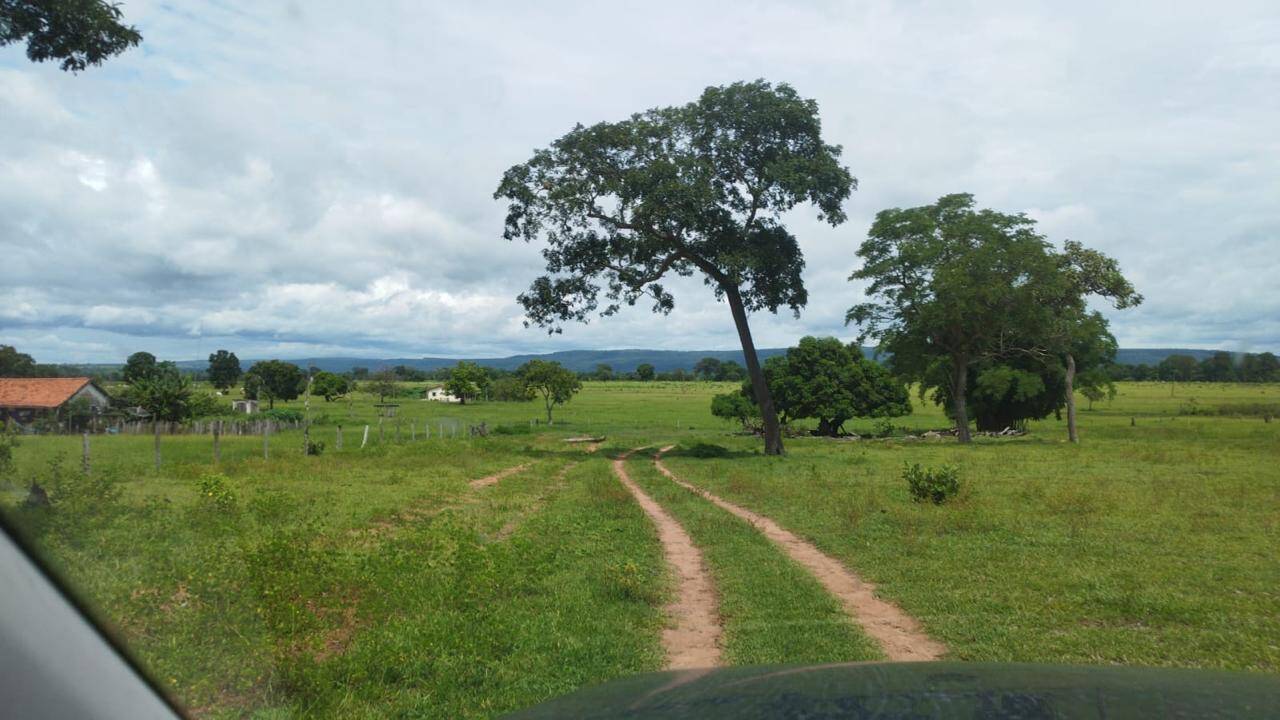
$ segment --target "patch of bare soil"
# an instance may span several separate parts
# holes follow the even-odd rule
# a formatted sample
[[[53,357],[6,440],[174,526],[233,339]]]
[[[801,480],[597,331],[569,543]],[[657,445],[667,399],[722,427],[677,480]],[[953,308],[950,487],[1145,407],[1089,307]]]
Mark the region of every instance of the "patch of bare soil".
[[[667,563],[674,569],[677,577],[676,597],[665,609],[671,622],[663,632],[663,643],[667,656],[666,669],[690,669],[722,665],[721,640],[722,631],[718,616],[718,599],[701,553],[685,530],[665,510],[630,479],[625,468],[626,453],[613,461],[615,474],[656,526]]]
[[[470,482],[471,488],[480,488],[493,485],[510,476],[526,469],[531,465],[528,462],[520,465],[511,467],[498,472],[492,475],[477,479]]]
[[[875,585],[862,579],[839,562],[780,526],[771,519],[724,500],[707,491],[680,480],[661,461],[661,455],[674,446],[667,446],[654,455],[655,466],[662,474],[683,487],[700,495],[723,509],[748,522],[781,548],[795,561],[810,571],[829,592],[840,600],[846,611],[883,650],[890,661],[921,661],[938,659],[947,651],[944,645],[925,634],[919,623],[895,605],[875,596]]]

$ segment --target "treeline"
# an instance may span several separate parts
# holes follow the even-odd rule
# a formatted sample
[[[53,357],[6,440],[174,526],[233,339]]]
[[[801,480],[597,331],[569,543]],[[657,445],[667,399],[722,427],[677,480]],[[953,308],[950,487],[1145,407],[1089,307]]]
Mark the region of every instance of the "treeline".
[[[1270,352],[1256,353],[1233,353],[1219,351],[1199,362],[1194,357],[1180,354],[1170,355],[1156,365],[1140,364],[1113,364],[1108,369],[1108,374],[1114,380],[1194,382],[1243,382],[1247,383],[1280,382],[1280,358]]]

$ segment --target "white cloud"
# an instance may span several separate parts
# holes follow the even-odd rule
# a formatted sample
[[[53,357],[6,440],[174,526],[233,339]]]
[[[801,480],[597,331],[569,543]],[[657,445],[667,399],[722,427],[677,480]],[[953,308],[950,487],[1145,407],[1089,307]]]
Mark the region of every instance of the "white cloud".
[[[26,60],[17,45],[0,50],[0,292],[0,334],[43,360],[117,360],[140,348],[168,357],[199,357],[218,347],[260,354],[501,354],[580,347],[733,348],[737,342],[726,310],[698,280],[675,281],[677,309],[669,318],[654,317],[643,305],[552,337],[523,326],[515,297],[542,268],[537,247],[500,240],[503,208],[490,197],[502,171],[580,122],[617,119],[642,108],[691,100],[706,85],[760,77],[790,82],[820,103],[828,141],[840,144],[861,187],[848,204],[849,223],[829,229],[804,208],[788,218],[806,253],[810,305],[798,321],[787,314],[753,319],[758,346],[786,344],[805,332],[852,336],[842,317],[861,289],[846,281],[865,230],[880,208],[927,203],[945,193],[967,191],[988,207],[1029,212],[1055,242],[1070,237],[1115,255],[1148,299],[1141,309],[1112,315],[1121,344],[1280,348],[1280,298],[1272,286],[1280,264],[1280,95],[1280,25],[1269,2],[1222,2],[1209,9],[1154,3],[1039,6],[1009,2],[968,6],[877,0],[856,4],[760,1],[728,11],[714,3],[576,4],[380,4],[352,16],[348,3],[233,3],[188,10],[151,0],[134,0],[122,9],[144,33],[144,46],[76,77]]]

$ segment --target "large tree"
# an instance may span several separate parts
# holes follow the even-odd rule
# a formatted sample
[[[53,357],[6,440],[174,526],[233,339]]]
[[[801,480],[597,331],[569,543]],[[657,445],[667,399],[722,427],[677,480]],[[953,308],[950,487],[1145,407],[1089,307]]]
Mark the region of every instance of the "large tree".
[[[351,383],[346,377],[327,371],[320,371],[312,375],[312,392],[323,397],[326,402],[330,402],[334,399],[345,395],[349,392]]]
[[[0,0],[0,46],[26,40],[28,58],[35,63],[50,60],[60,61],[60,68],[65,71],[78,72],[90,65],[99,65],[108,58],[139,44],[142,38],[136,28],[120,22],[122,15],[117,5],[100,0]]]
[[[548,425],[553,423],[552,413],[554,406],[566,403],[581,389],[581,382],[574,373],[556,362],[535,359],[524,364],[517,370],[517,374],[527,388],[535,392],[543,398]]]
[[[895,380],[884,367],[863,357],[861,350],[856,344],[845,345],[833,337],[820,338],[807,336],[783,355],[772,357],[765,364],[764,371],[780,412],[792,419],[813,418],[818,420],[818,435],[837,436],[846,420],[856,417],[895,417],[909,413],[911,409],[909,394],[905,385]]]
[[[256,399],[266,398],[269,403],[269,408],[273,409],[275,399],[292,400],[297,398],[305,384],[305,378],[300,368],[295,364],[279,360],[268,360],[255,363],[243,376],[245,397]]]
[[[28,354],[18,352],[15,347],[8,345],[0,345],[0,377],[35,377],[37,366],[32,356]]]
[[[971,194],[952,194],[924,207],[881,210],[857,253],[864,263],[849,279],[870,281],[866,291],[872,301],[851,307],[845,321],[858,323],[863,330],[858,342],[870,337],[878,339],[881,349],[890,353],[890,366],[898,377],[919,383],[940,374],[945,377],[959,442],[969,443],[968,382],[971,368],[999,357],[1024,351],[1025,328],[1048,327],[1055,319],[1052,309],[1039,303],[1038,295],[1059,269],[1046,241],[1033,230],[1034,221],[1023,215],[975,209]]]
[[[207,375],[210,382],[214,387],[220,390],[227,390],[238,383],[243,373],[238,357],[233,353],[226,350],[219,350],[214,353],[210,354]]]
[[[1090,296],[1105,298],[1117,310],[1139,305],[1144,299],[1122,274],[1116,261],[1100,252],[1086,248],[1080,242],[1066,241],[1063,252],[1054,255],[1059,269],[1051,279],[1052,284],[1041,293],[1037,303],[1053,312],[1046,336],[1050,359],[1062,358],[1065,366],[1063,391],[1067,414],[1068,436],[1070,442],[1078,442],[1075,399],[1077,373],[1083,371],[1084,389],[1095,397],[1104,378],[1100,368],[1114,359],[1115,343],[1107,329],[1108,323],[1100,313],[1088,310],[1087,301]],[[1103,336],[1111,341],[1109,347],[1098,339]],[[1082,367],[1078,361],[1082,358],[1088,361]],[[1094,351],[1102,347],[1103,355]]]
[[[783,447],[774,404],[761,370],[748,323],[749,312],[789,307],[797,315],[808,299],[801,277],[804,262],[796,239],[781,222],[782,215],[804,201],[817,205],[820,219],[835,225],[846,220],[842,206],[856,182],[839,160],[842,148],[823,142],[816,101],[801,98],[790,86],[759,81],[707,88],[698,100],[683,106],[652,109],[619,122],[578,127],[506,172],[494,197],[509,200],[504,238],[545,241],[546,272],[519,299],[530,321],[555,333],[564,321],[586,321],[591,314],[610,315],[648,295],[656,313],[670,313],[675,299],[660,282],[670,273],[687,277],[700,272],[715,295],[729,304],[764,423],[766,454],[781,454]]]
[[[655,374],[655,368],[652,364],[646,363],[642,363],[637,366],[635,372],[637,378],[641,381],[653,381]]]
[[[131,354],[127,359],[122,374],[123,379],[126,383],[134,384],[139,381],[154,378],[158,371],[158,365],[156,357],[148,352],[141,351]]]

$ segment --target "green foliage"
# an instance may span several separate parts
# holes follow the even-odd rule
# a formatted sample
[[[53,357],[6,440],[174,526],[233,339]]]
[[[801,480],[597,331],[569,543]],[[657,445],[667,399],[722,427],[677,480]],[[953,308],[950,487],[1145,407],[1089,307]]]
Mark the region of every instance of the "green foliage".
[[[291,408],[278,408],[263,411],[258,415],[262,418],[291,423],[301,422],[304,418],[303,412],[299,410]]]
[[[32,62],[59,61],[62,71],[80,72],[90,65],[99,65],[105,60],[139,44],[142,37],[135,27],[120,23],[122,15],[117,5],[103,0],[0,0],[0,46],[23,41],[27,42],[27,56]]]
[[[274,408],[275,400],[292,400],[298,397],[305,383],[305,378],[300,368],[295,364],[277,360],[268,360],[255,363],[243,376],[245,397],[253,399],[267,398],[270,408]]]
[[[18,352],[14,346],[0,344],[0,377],[35,377],[36,364],[31,355]]]
[[[325,446],[325,442],[321,440],[311,440],[306,443],[305,451],[308,456],[318,456],[324,453]]]
[[[456,397],[464,404],[469,400],[474,399],[482,394],[488,387],[490,382],[489,377],[483,368],[474,363],[460,360],[449,372],[449,377],[444,386],[446,392]]]
[[[742,392],[732,392],[714,395],[711,401],[711,414],[717,417],[739,422],[744,431],[751,431],[759,428],[760,416],[759,407]]]
[[[490,433],[496,435],[529,435],[534,433],[534,429],[528,424],[515,423],[513,424],[497,425],[490,429]]]
[[[638,602],[657,607],[661,601],[660,586],[655,581],[654,569],[651,565],[643,566],[633,560],[628,559],[616,562],[607,568],[607,582],[613,593],[621,599]]]
[[[384,402],[387,396],[395,396],[400,388],[396,377],[393,371],[385,369],[377,372],[371,376],[368,382],[364,383],[362,387],[365,391],[378,395],[380,402]]]
[[[204,410],[210,407],[206,402],[196,400],[190,379],[180,373],[172,363],[161,363],[139,378],[136,374],[128,393],[129,401],[145,410],[153,420],[172,422],[182,421],[191,418],[196,410]]]
[[[910,495],[915,502],[930,502],[934,504],[942,504],[957,495],[960,489],[959,472],[957,467],[948,464],[937,468],[924,468],[918,463],[903,466],[902,477],[907,482]]]
[[[223,350],[219,350],[209,355],[209,363],[206,375],[211,385],[219,390],[226,390],[236,385],[239,381],[243,374],[238,357],[233,353]]]
[[[229,485],[229,478],[219,473],[210,473],[201,476],[197,481],[198,503],[200,507],[224,513],[234,511],[237,506],[237,499],[236,495]]]
[[[860,348],[854,344],[845,345],[835,338],[819,338],[807,336],[783,355],[769,358],[765,365],[765,376],[779,411],[787,418],[816,418],[819,422],[818,433],[830,436],[839,435],[846,420],[857,417],[894,417],[909,413],[911,409],[908,391],[904,385],[892,378],[885,368],[863,357]]]
[[[327,403],[346,395],[350,390],[351,382],[346,378],[331,372],[321,371],[312,376],[312,392],[323,397]]]
[[[680,454],[685,456],[703,459],[720,458],[730,457],[731,453],[728,449],[720,445],[703,442],[691,443],[687,448],[682,448]]]
[[[96,472],[86,475],[78,469],[68,468],[62,455],[56,455],[49,460],[39,480],[46,490],[51,506],[61,514],[72,517],[99,517],[107,515],[122,498],[122,487],[119,479],[113,471]]]
[[[20,443],[16,430],[7,423],[1,423],[0,428],[0,480],[6,481],[10,479],[10,475],[14,468],[14,451]]]
[[[543,397],[548,425],[552,423],[552,412],[554,407],[568,402],[572,396],[581,390],[582,384],[575,374],[562,366],[557,362],[534,359],[524,364],[517,371],[517,376],[532,390]]]
[[[637,378],[641,381],[652,381],[655,376],[655,368],[652,364],[646,363],[642,363],[637,366],[635,372]]]
[[[492,382],[490,389],[490,398],[495,401],[504,402],[530,402],[537,396],[537,391],[530,387],[521,379],[517,377],[502,377]]]
[[[148,352],[140,351],[132,354],[128,357],[122,372],[123,380],[131,385],[143,380],[149,380],[156,376],[159,371],[156,357]]]
[[[1045,372],[1064,374],[1065,360],[1083,351],[1115,345],[1102,315],[1086,310],[1087,295],[1107,297],[1117,309],[1139,304],[1142,298],[1122,276],[1114,260],[1071,241],[1057,254],[1026,215],[975,209],[971,194],[945,195],[931,206],[880,211],[858,253],[865,263],[849,279],[871,281],[866,293],[873,299],[849,309],[845,321],[858,323],[862,330],[859,340],[878,338],[881,349],[890,353],[890,366],[900,377],[920,384],[922,393],[933,389],[935,399],[949,403],[961,442],[969,441],[969,379],[972,371],[1004,373],[993,377],[987,393],[1012,375],[992,367],[1030,358],[1045,364]],[[1103,366],[1109,359],[1105,351],[1075,361],[1080,370]],[[1016,365],[1014,369],[1035,374],[1037,369]],[[1027,387],[1034,383],[1023,374]]]

